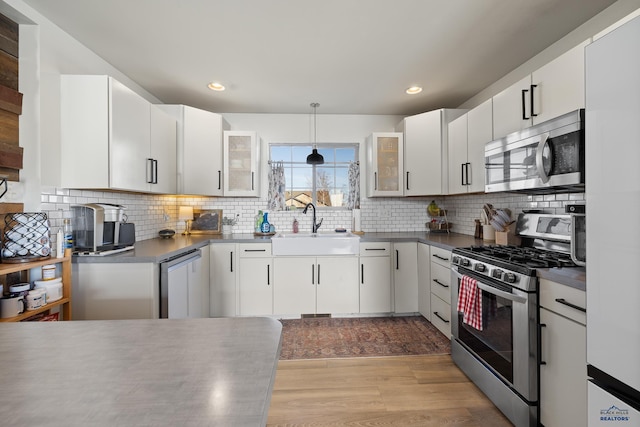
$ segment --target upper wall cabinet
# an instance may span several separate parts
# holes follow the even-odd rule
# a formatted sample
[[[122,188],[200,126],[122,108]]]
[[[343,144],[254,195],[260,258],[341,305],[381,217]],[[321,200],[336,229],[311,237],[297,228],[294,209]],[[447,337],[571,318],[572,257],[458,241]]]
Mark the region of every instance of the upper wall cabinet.
[[[114,189],[145,192],[171,192],[172,183],[167,171],[173,170],[174,159],[168,153],[175,149],[175,128],[154,112],[153,124],[162,123],[152,133],[151,104],[143,98],[111,77],[90,75],[62,75],[61,80],[61,149],[62,159],[61,186],[68,188],[87,188]]]
[[[466,112],[466,110],[440,109],[405,118],[399,126],[404,132],[405,145],[404,156],[404,174],[405,181],[403,195],[408,196],[419,196],[447,194],[448,186],[448,123]]]
[[[485,184],[484,146],[492,140],[493,131],[492,120],[492,100],[490,99],[448,124],[449,180],[448,194],[458,194],[478,192],[483,192]]]
[[[230,127],[221,115],[207,111],[183,105],[157,105],[164,111],[170,114],[177,122],[177,190],[178,194],[210,196],[223,196],[223,172],[222,145],[223,131]]]
[[[224,196],[251,197],[259,197],[260,193],[260,160],[259,139],[256,132],[248,131],[225,131],[223,140],[224,164]]]
[[[154,105],[150,105],[150,117],[151,161],[149,165],[152,169],[150,174],[153,178],[153,182],[151,188],[152,191],[165,194],[174,194],[177,192],[176,165],[176,152],[177,148],[176,135],[176,120]]]
[[[403,137],[402,133],[396,132],[386,132],[382,133],[373,133],[367,140],[367,197],[373,197],[398,196],[403,196]]]
[[[493,97],[493,118],[494,132],[493,139],[499,139],[513,132],[518,131],[580,108],[584,108],[585,103],[584,88],[584,48],[590,41],[585,41],[542,67],[512,86],[506,89]]]

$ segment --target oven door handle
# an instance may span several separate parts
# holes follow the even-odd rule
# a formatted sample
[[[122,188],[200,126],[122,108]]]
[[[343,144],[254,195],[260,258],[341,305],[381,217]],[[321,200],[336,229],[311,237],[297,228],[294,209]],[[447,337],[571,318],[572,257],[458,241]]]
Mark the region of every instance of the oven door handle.
[[[499,296],[514,302],[522,303],[526,303],[526,298],[503,291],[491,286],[482,283],[478,281],[477,285],[479,289],[486,291],[497,296]],[[461,280],[463,276],[461,273],[454,268],[452,268],[452,272]]]
[[[478,283],[478,288],[500,297],[516,302],[521,303],[526,303],[526,298],[502,291],[490,286],[482,284],[483,283]]]

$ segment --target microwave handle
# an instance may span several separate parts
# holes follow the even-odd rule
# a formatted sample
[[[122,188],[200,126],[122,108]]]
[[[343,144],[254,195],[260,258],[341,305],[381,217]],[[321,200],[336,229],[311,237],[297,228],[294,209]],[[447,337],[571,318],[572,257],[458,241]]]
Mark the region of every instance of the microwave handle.
[[[538,175],[543,183],[548,183],[549,177],[544,169],[543,160],[543,153],[545,145],[548,143],[549,133],[544,133],[541,137],[541,139],[538,145],[536,153],[536,164],[538,172]],[[549,155],[552,155],[551,150]]]

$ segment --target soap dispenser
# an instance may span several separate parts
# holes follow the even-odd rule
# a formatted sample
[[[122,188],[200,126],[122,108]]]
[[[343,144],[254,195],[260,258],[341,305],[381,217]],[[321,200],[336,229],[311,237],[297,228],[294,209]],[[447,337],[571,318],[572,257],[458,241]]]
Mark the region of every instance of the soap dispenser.
[[[264,233],[269,233],[270,231],[270,225],[268,221],[268,212],[264,212],[263,220],[261,226],[261,232]]]
[[[293,223],[292,230],[293,228],[293,233],[298,233],[299,231],[299,224],[297,218],[294,218]]]

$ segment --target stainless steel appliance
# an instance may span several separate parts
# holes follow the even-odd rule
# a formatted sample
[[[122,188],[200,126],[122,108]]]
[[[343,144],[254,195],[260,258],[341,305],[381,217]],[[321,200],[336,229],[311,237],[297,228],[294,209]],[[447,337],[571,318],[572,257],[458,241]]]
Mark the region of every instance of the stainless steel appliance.
[[[487,143],[485,147],[485,192],[513,191],[534,194],[544,194],[558,192],[584,192],[585,174],[584,137],[584,110],[581,109],[515,133],[510,134],[503,138]]]
[[[134,224],[126,222],[125,207],[120,205],[102,203],[102,204],[71,205],[74,249],[75,253],[81,255],[105,255],[133,249],[135,241],[135,229]]]
[[[539,379],[538,281],[535,268],[567,267],[575,266],[570,257],[570,216],[539,213],[519,214],[516,231],[522,240],[522,246],[483,246],[454,249],[452,257],[452,337],[451,350],[454,361],[466,374],[516,426],[537,426],[539,393],[538,387]],[[464,314],[456,309],[462,281],[465,276],[475,280],[481,296],[481,331],[465,322]]]
[[[587,120],[594,125],[586,131],[587,190],[586,224],[589,231],[586,238],[588,262],[586,266],[587,280],[586,298],[587,348],[588,399],[588,426],[640,426],[640,309],[640,288],[637,277],[640,258],[640,224],[636,219],[640,205],[640,143],[640,51],[637,44],[640,39],[640,19],[635,18],[589,45],[585,48]],[[616,216],[628,217],[623,221],[611,219]]]
[[[189,268],[198,268],[196,262],[201,259],[201,251],[196,249],[168,259],[160,263],[160,318],[177,318],[200,317],[195,315],[197,310],[190,309],[190,304],[195,305],[202,304],[197,298],[190,298],[189,284]],[[197,286],[191,283],[191,287]]]
[[[572,259],[577,265],[584,266],[586,265],[586,206],[583,204],[577,204],[573,205],[567,205],[564,210],[571,215],[571,255]]]

